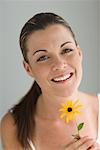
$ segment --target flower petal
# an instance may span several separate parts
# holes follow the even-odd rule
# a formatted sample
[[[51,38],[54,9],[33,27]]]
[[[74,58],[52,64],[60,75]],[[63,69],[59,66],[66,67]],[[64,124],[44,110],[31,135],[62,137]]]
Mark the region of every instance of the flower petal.
[[[67,110],[63,108],[60,108],[59,111],[63,111],[63,112]]]
[[[83,107],[83,105],[79,105],[75,106],[75,109],[78,109]]]
[[[61,114],[60,117],[61,119],[65,117],[64,116],[67,114],[65,113]]]
[[[76,110],[75,111],[76,114],[80,114],[82,113]]]
[[[81,102],[78,100],[77,99],[74,103],[74,105],[76,105]]]
[[[68,100],[67,103],[68,106],[72,106],[73,104],[74,103],[70,100]]]
[[[63,104],[65,103],[61,104],[61,108],[58,110],[63,113],[60,115],[60,119],[61,118],[67,117],[65,119],[66,124],[67,123],[71,120],[75,120],[76,119],[76,115],[80,115],[82,113],[77,110],[82,107],[84,106],[79,102],[81,101],[77,100],[74,102],[71,100],[67,100],[67,103]]]
[[[68,123],[69,122],[69,118],[67,117],[66,116],[65,122]]]

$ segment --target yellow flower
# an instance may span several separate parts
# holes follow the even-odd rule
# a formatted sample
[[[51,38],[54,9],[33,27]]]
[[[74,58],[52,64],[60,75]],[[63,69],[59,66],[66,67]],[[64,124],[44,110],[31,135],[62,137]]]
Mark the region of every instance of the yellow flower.
[[[72,100],[68,100],[67,103],[65,103],[61,104],[61,108],[58,110],[63,113],[60,115],[60,117],[61,119],[65,117],[66,124],[67,123],[71,120],[77,119],[76,118],[76,114],[80,114],[79,110],[78,109],[84,106],[79,102],[81,101],[77,100],[74,102]]]

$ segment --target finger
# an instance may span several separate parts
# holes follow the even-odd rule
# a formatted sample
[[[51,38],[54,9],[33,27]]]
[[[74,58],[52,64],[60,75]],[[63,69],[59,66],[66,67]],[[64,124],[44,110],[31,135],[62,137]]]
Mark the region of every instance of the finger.
[[[87,150],[98,150],[94,147],[92,147]]]
[[[93,146],[94,142],[94,140],[89,138],[90,137],[86,136],[84,137],[83,137],[79,140],[75,140],[75,139],[71,141],[71,142],[66,145],[67,150],[73,150],[71,149],[78,150],[85,150],[92,146]]]
[[[79,150],[84,150],[88,149],[94,145],[94,140],[93,139],[89,139],[86,141],[81,145],[80,144]]]
[[[65,147],[66,150],[71,150],[74,149],[74,143],[78,140],[74,139],[68,143],[67,144]],[[67,148],[68,149],[66,149],[66,148]]]
[[[87,136],[83,137],[79,140],[75,139],[72,140],[72,141],[66,145],[66,147],[68,150],[71,149],[72,150],[73,149],[77,149],[77,147],[78,147],[84,143],[89,137]]]
[[[79,147],[83,144],[89,139],[91,139],[87,136],[86,136],[84,137],[83,137],[75,142],[75,144],[73,143],[75,148]]]
[[[93,146],[87,149],[88,150],[97,150],[94,144]]]
[[[100,144],[96,143],[93,145],[93,147],[94,149],[92,150],[100,150]]]
[[[82,138],[75,143],[77,145],[74,145],[77,150],[85,150],[93,146],[95,142],[93,139],[87,137],[83,137],[85,138]]]

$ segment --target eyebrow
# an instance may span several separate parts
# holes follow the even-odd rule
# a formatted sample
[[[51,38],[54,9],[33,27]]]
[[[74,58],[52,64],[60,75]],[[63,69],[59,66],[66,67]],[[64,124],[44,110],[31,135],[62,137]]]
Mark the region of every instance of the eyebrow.
[[[37,53],[38,52],[47,52],[47,50],[43,49],[38,49],[40,50],[36,50],[33,54],[33,55]]]
[[[40,50],[36,50],[33,54],[34,55],[38,52],[47,52],[47,50],[43,49],[38,49]],[[71,41],[68,41],[66,42],[62,44],[61,44],[60,48],[62,48],[65,44],[72,43]]]
[[[61,45],[61,49],[65,44],[72,43],[71,41],[70,41],[68,41],[64,43]]]

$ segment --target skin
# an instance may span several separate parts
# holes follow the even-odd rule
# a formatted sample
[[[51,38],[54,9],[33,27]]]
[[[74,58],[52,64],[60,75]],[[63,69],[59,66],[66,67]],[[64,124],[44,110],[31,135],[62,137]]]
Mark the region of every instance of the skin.
[[[98,107],[98,101],[97,97],[92,95],[81,92],[78,89],[82,76],[82,52],[78,44],[77,47],[70,32],[70,31],[61,25],[52,25],[47,27],[47,28],[43,30],[39,30],[31,34],[28,38],[26,45],[28,50],[27,55],[29,62],[29,64],[24,61],[23,62],[24,67],[26,71],[31,77],[35,79],[41,88],[43,94],[39,98],[37,102],[36,111],[35,122],[36,120],[35,138],[34,142],[37,150],[43,149],[44,150],[73,150],[71,149],[80,150],[96,150],[100,149],[100,146],[96,143],[97,129],[97,125]],[[83,120],[86,125],[80,134],[82,135],[81,139],[77,141],[70,136],[75,132],[76,128],[74,121],[70,121],[69,126],[59,118],[59,114],[58,110],[62,102],[66,102],[69,99],[73,100],[80,99],[85,106],[86,107],[82,111],[82,116],[77,118],[77,122],[81,122]],[[15,142],[13,146],[17,148],[22,149],[16,137],[16,128],[14,128],[13,119],[10,114],[6,114],[8,115],[3,118],[2,125],[3,141],[5,146],[5,150],[9,150],[8,146],[12,143],[13,139],[15,139],[14,142]],[[72,75],[69,80],[61,81],[56,83],[51,80],[53,79],[61,77],[66,75],[70,75],[71,73]],[[8,117],[9,127],[7,129],[7,117]],[[9,134],[11,138],[7,140]],[[10,128],[13,127],[13,130]],[[91,114],[91,118],[89,117]],[[10,120],[11,120],[12,118],[12,122]],[[92,124],[89,123],[92,122]],[[73,128],[70,127],[73,126]],[[56,137],[56,142],[55,140]]]
[[[24,66],[29,75],[30,75],[35,78],[42,90],[43,96],[46,92],[48,93],[49,92],[53,97],[57,97],[57,99],[60,97],[69,97],[75,90],[75,93],[80,82],[82,73],[81,65],[82,57],[82,53],[78,45],[77,48],[75,44],[75,43],[69,31],[64,27],[60,25],[54,25],[49,27],[48,27],[44,30],[38,31],[34,33],[33,32],[34,36],[31,35],[28,40],[27,42],[28,52],[28,58],[30,66],[26,63],[24,61]],[[72,72],[75,74],[73,81],[70,82],[66,84],[61,84],[57,85],[52,82],[51,83],[51,79],[56,77],[63,76],[69,73]],[[41,57],[45,56],[44,60],[40,61],[36,61]],[[47,50],[45,51],[39,51],[37,50]],[[40,72],[41,74],[41,79],[40,76]],[[42,39],[41,37],[40,35],[42,35]],[[63,27],[63,31],[62,29]],[[62,33],[62,37],[61,35]],[[67,37],[66,35],[67,33]],[[69,49],[69,53],[68,51]],[[66,89],[67,87],[67,91]]]

